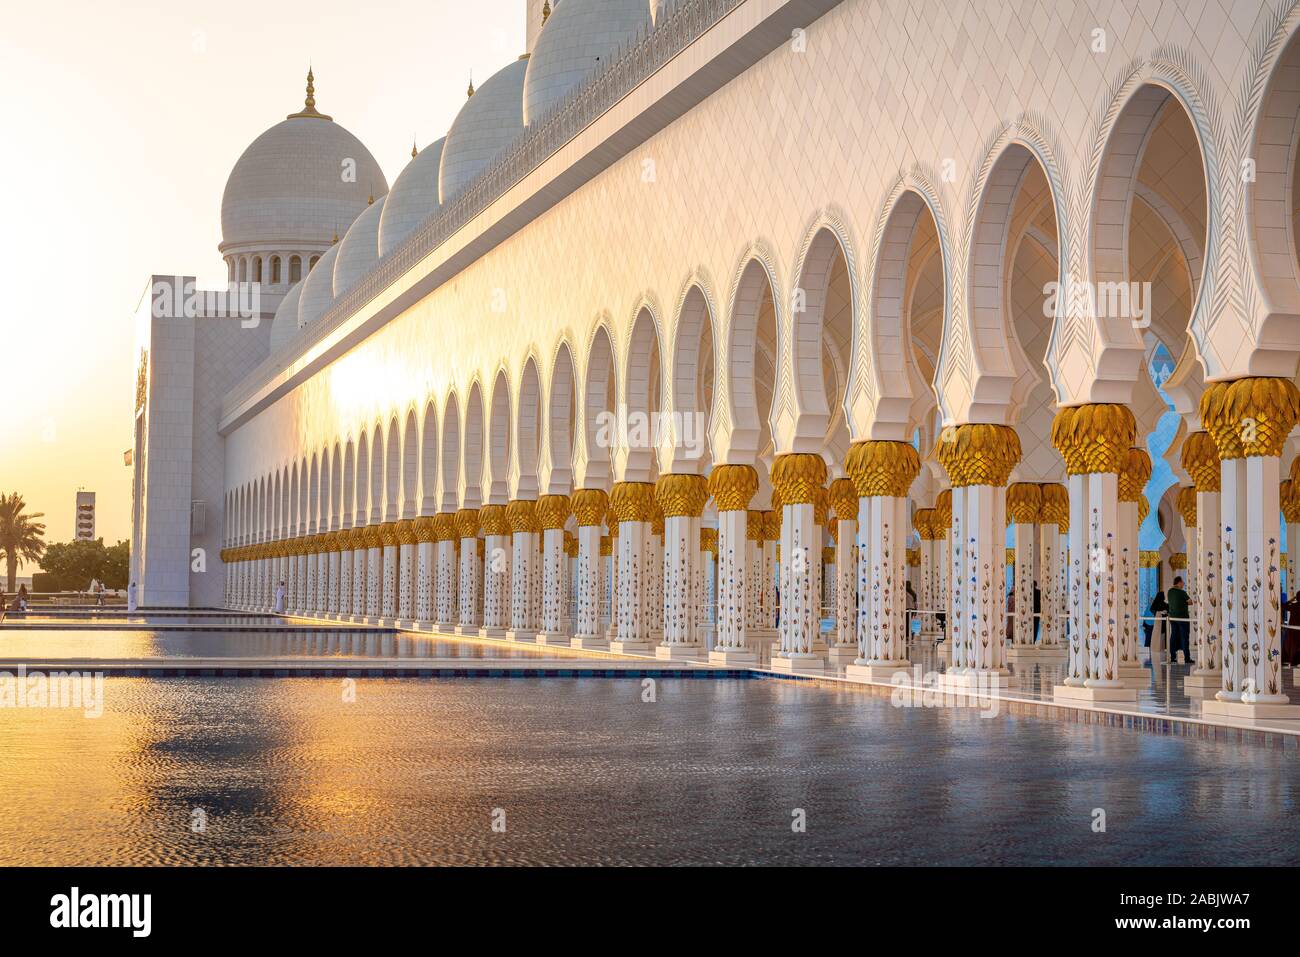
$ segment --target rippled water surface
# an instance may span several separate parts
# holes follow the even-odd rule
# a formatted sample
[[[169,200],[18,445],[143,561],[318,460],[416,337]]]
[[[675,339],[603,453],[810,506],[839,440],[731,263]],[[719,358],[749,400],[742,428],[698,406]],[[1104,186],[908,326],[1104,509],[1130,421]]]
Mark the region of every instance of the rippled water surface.
[[[176,863],[604,863],[889,863],[1294,864],[1300,861],[1299,777],[1294,758],[1263,749],[1008,717],[985,719],[970,711],[902,710],[867,695],[761,680],[661,680],[654,702],[644,702],[641,681],[626,679],[357,679],[355,703],[345,701],[343,681],[323,679],[115,679],[107,680],[105,714],[90,720],[77,711],[0,709],[0,861],[7,864]],[[806,834],[791,831],[795,808],[806,814]],[[504,809],[506,833],[492,831],[493,811]],[[1106,832],[1091,829],[1097,807],[1105,811]],[[193,832],[196,810],[206,816],[206,831]]]
[[[371,658],[490,658],[555,657],[555,651],[496,643],[369,631],[352,631],[342,628],[239,632],[166,630],[106,631],[84,630],[6,630],[0,627],[0,658],[14,661],[69,658],[199,658],[289,658],[309,656]]]

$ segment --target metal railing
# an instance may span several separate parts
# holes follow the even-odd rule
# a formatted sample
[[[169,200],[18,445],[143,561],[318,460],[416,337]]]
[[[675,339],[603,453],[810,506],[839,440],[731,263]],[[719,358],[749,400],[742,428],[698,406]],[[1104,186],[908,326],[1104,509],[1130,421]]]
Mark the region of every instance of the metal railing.
[[[402,245],[392,252],[340,296],[318,321],[295,337],[252,370],[227,396],[222,409],[223,418],[253,395],[289,358],[304,352],[389,287],[638,86],[741,4],[745,0],[680,0],[653,26],[644,27],[583,84],[535,123],[487,167],[460,196],[428,217]]]

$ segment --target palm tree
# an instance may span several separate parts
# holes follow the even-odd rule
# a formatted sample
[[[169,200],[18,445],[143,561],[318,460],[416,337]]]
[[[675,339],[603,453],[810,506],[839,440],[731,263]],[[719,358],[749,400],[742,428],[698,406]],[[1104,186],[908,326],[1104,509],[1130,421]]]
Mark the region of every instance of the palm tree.
[[[34,520],[43,517],[43,513],[28,514],[24,512],[26,504],[21,495],[16,492],[8,495],[0,494],[0,552],[4,553],[6,559],[7,591],[14,592],[17,567],[20,563],[39,561],[44,551],[44,541],[45,525]]]

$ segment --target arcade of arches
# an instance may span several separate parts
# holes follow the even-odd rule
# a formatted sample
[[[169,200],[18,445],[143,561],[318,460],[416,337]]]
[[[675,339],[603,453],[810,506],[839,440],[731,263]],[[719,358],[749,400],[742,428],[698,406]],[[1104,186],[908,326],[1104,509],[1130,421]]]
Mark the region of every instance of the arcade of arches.
[[[1178,89],[1153,81],[1125,90],[1098,154],[1096,186],[1083,204],[1059,195],[1046,147],[1027,131],[1006,134],[987,157],[961,262],[934,191],[906,176],[883,206],[868,286],[834,222],[813,225],[788,283],[757,253],[741,264],[724,305],[702,283],[689,283],[672,310],[643,302],[626,328],[604,320],[584,342],[568,337],[524,357],[502,356],[499,372],[375,419],[228,491],[225,528],[226,604],[237,609],[270,609],[277,581],[286,582],[289,613],[349,620],[386,620],[447,631],[722,663],[753,663],[770,647],[772,669],[810,674],[844,666],[850,676],[882,681],[906,666],[908,642],[943,637],[950,682],[1012,684],[1011,658],[1058,657],[1066,664],[1058,695],[1096,701],[1132,701],[1140,672],[1139,532],[1153,463],[1146,442],[1165,415],[1179,420],[1165,458],[1179,485],[1157,499],[1166,545],[1159,559],[1186,576],[1192,598],[1192,676],[1218,713],[1242,718],[1297,717],[1282,688],[1280,593],[1294,588],[1300,523],[1300,481],[1293,461],[1300,408],[1294,357],[1300,353],[1300,261],[1297,257],[1300,55],[1293,40],[1261,99],[1250,235],[1237,235],[1264,276],[1250,295],[1227,288],[1210,261],[1224,255],[1222,204],[1237,202]],[[1268,316],[1239,326],[1215,320],[1231,309]],[[1172,372],[1152,378],[1155,354],[1168,355]],[[1014,612],[1007,613],[1007,564],[1012,565]],[[1033,587],[1041,589],[1041,622],[1033,623]],[[908,586],[922,627],[910,628]]]

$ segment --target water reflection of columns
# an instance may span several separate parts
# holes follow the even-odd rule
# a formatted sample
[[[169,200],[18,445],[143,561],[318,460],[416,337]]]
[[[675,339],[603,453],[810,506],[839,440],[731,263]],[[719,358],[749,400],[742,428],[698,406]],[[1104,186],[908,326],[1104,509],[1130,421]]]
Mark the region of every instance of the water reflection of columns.
[[[1181,453],[1181,465],[1195,484],[1178,492],[1178,503],[1184,522],[1190,568],[1188,589],[1192,602],[1191,614],[1194,619],[1190,655],[1197,663],[1185,682],[1186,686],[1220,689],[1222,685],[1222,662],[1219,650],[1221,631],[1219,612],[1221,602],[1219,573],[1221,516],[1220,509],[1221,466],[1217,448],[1209,432],[1197,431],[1185,437]]]
[[[1065,682],[1054,689],[1057,696],[1090,700],[1133,701],[1137,692],[1125,687],[1118,671],[1118,618],[1115,559],[1118,531],[1118,474],[1127,465],[1129,452],[1136,435],[1136,422],[1129,408],[1115,404],[1095,404],[1059,409],[1053,423],[1052,441],[1065,462],[1068,477],[1069,517],[1069,651]]]
[[[1224,623],[1222,653],[1222,686],[1214,701],[1204,702],[1204,713],[1248,720],[1300,718],[1300,706],[1291,706],[1282,689],[1280,652],[1282,630],[1279,571],[1281,552],[1280,457],[1286,438],[1300,416],[1300,391],[1290,379],[1260,377],[1217,383],[1207,388],[1200,404],[1201,421],[1214,440],[1220,458],[1221,518]],[[1201,528],[1208,528],[1202,515]]]
[[[609,647],[602,621],[603,573],[605,561],[601,530],[608,503],[608,495],[602,489],[578,489],[572,497],[573,513],[578,524],[576,584],[576,611],[575,634],[571,641],[572,647],[587,649]]]
[[[820,545],[815,510],[816,493],[823,488],[827,474],[826,462],[818,454],[793,453],[778,456],[772,465],[771,480],[775,497],[781,502],[780,576],[780,650],[771,663],[776,671],[821,673],[825,664],[814,652],[819,630],[819,613],[815,566],[818,562]]]
[[[754,663],[758,659],[748,645],[747,629],[758,621],[756,611],[761,606],[760,573],[755,567],[758,550],[752,534],[756,529],[761,537],[762,519],[760,513],[747,511],[748,505],[758,487],[757,473],[752,466],[721,464],[713,467],[707,484],[718,513],[717,601],[715,643],[709,655],[710,662],[723,665]]]
[[[858,564],[858,656],[846,672],[849,677],[872,681],[888,681],[895,672],[910,667],[906,654],[905,599],[907,508],[907,493],[920,468],[919,454],[910,443],[894,441],[867,441],[852,445],[845,463],[858,497],[858,521],[860,549]]]
[[[651,572],[645,568],[645,542],[649,533],[654,504],[653,485],[643,482],[620,482],[615,484],[610,497],[611,511],[619,525],[615,548],[615,559],[617,563],[615,625],[618,640],[611,642],[611,650],[617,653],[649,654],[651,648],[646,596],[646,578]]]
[[[542,578],[540,631],[537,636],[538,643],[552,643],[568,645],[571,639],[564,626],[567,597],[564,571],[567,561],[564,548],[565,540],[564,526],[571,512],[570,496],[559,494],[549,494],[541,497],[538,502],[537,515],[542,532]]]

